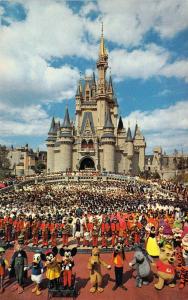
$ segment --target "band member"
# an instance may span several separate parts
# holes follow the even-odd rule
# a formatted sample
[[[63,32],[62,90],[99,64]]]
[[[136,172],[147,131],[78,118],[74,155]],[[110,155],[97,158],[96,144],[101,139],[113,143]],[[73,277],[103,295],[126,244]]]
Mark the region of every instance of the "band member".
[[[28,244],[30,236],[30,232],[31,222],[28,217],[27,219],[26,217],[26,221],[25,219],[23,226],[23,230],[22,232],[24,236],[24,241],[26,246]]]
[[[64,247],[68,247],[68,239],[71,231],[71,227],[70,224],[69,224],[67,219],[64,219],[64,223],[62,225],[62,242]]]
[[[92,246],[94,247],[98,247],[98,240],[99,232],[99,228],[98,224],[97,219],[93,219],[93,223],[92,236]]]
[[[51,237],[51,246],[53,247],[57,246],[57,238],[58,228],[58,224],[56,224],[55,218],[53,221],[49,226]]]
[[[7,215],[5,219],[4,220],[5,239],[5,241],[8,245],[11,242],[12,238],[12,237],[13,221],[11,217],[9,216],[11,215]]]
[[[42,247],[48,247],[48,231],[49,223],[48,225],[46,218],[43,223],[42,221],[41,227],[42,235]]]
[[[88,223],[89,225],[89,220],[86,216],[85,221],[83,224],[83,246],[89,247],[90,237],[90,233]]]
[[[39,225],[37,220],[35,219],[31,226],[32,232],[32,240],[33,246],[38,246],[38,237]]]
[[[112,238],[112,246],[114,247],[116,243],[116,241],[119,235],[120,226],[119,221],[115,216],[112,220],[111,224]]]
[[[103,248],[105,248],[106,247],[107,249],[107,241],[110,231],[110,219],[106,216],[104,216],[102,220],[101,227],[101,232],[102,238],[101,243]]]
[[[73,235],[76,239],[77,243],[77,247],[81,246],[80,245],[80,240],[83,234],[83,227],[79,218],[77,218],[75,223],[73,227]]]

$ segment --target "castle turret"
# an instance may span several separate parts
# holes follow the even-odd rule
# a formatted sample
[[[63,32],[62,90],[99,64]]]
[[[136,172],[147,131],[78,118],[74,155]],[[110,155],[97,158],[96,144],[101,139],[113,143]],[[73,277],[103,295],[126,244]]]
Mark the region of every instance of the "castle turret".
[[[103,147],[103,168],[105,171],[114,173],[115,171],[115,142],[114,127],[112,123],[111,117],[110,110],[107,110],[106,118],[104,128],[104,133],[101,138],[102,143]]]
[[[48,137],[46,141],[47,149],[47,172],[53,172],[54,170],[54,146],[56,139],[56,125],[54,117],[53,116],[51,123],[50,129],[48,133]]]
[[[73,143],[72,128],[69,115],[68,108],[66,108],[63,124],[62,124],[59,138],[54,146],[59,148],[56,150],[59,151],[56,160],[55,166],[55,170],[56,172],[61,171],[66,172],[64,171],[72,170],[72,147]]]
[[[81,113],[81,103],[83,99],[83,89],[81,79],[80,79],[78,83],[76,94],[75,99],[76,97],[76,127],[77,125],[79,129],[80,126],[79,122],[80,118],[79,117]]]
[[[136,122],[134,136],[133,142],[135,150],[137,150],[139,153],[139,160],[138,165],[139,163],[139,169],[140,171],[144,171],[145,167],[145,152],[146,144],[144,136],[143,136],[139,127],[137,123]]]

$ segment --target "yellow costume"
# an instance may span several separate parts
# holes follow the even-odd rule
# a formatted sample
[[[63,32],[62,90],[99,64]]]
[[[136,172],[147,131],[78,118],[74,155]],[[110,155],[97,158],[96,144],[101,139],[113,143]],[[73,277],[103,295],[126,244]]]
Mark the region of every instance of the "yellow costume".
[[[159,256],[160,254],[160,249],[157,243],[156,237],[152,237],[150,236],[147,241],[146,248],[147,253],[151,256]]]
[[[52,263],[47,263],[46,266],[47,267],[46,276],[47,279],[52,280],[56,279],[60,277],[61,270],[60,266],[57,261],[53,261]]]

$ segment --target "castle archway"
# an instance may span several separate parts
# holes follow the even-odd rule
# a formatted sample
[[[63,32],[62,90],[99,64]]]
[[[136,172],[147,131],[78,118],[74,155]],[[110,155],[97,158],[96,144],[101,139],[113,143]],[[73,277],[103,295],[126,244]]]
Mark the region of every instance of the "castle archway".
[[[80,170],[95,170],[95,164],[92,158],[88,157],[86,157],[82,159],[80,163]]]

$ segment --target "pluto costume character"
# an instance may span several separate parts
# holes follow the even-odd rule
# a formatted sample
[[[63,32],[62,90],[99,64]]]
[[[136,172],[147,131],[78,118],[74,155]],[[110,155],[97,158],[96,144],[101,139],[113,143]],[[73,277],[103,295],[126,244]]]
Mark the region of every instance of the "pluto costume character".
[[[111,266],[104,262],[100,257],[100,253],[98,248],[96,247],[95,246],[92,250],[92,254],[88,262],[88,268],[90,271],[90,279],[92,286],[92,287],[90,290],[91,293],[95,293],[96,291],[96,290],[101,293],[102,291],[103,293],[103,289],[101,286],[102,282],[101,265],[109,269],[111,268]]]

